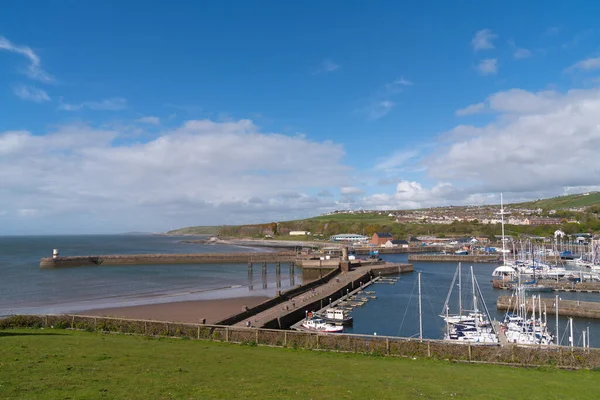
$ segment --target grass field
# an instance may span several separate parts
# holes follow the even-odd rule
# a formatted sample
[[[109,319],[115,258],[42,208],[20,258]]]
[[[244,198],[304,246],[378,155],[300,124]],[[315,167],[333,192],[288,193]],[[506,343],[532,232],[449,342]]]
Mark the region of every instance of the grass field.
[[[7,399],[232,399],[376,399],[430,398],[491,399],[519,398],[528,399],[600,399],[600,371],[564,371],[553,369],[527,369],[485,365],[469,365],[430,360],[419,360],[227,344],[214,342],[171,339],[154,339],[143,337],[54,330],[0,330],[0,398]]]

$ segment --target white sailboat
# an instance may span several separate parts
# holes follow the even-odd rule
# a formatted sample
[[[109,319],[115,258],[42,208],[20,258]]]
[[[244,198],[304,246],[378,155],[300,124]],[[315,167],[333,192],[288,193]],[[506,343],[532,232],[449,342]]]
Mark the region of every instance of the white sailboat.
[[[473,343],[490,344],[498,344],[498,340],[497,335],[490,321],[489,314],[477,282],[473,272],[473,267],[470,268],[473,294],[473,309],[466,315],[462,315],[462,299],[461,284],[459,283],[459,314],[449,315],[449,301],[457,274],[459,277],[459,282],[461,273],[459,264],[444,306],[445,315],[440,315],[445,319],[446,325],[446,333],[443,340]],[[481,301],[485,312],[480,311],[478,305],[478,293],[481,297]]]

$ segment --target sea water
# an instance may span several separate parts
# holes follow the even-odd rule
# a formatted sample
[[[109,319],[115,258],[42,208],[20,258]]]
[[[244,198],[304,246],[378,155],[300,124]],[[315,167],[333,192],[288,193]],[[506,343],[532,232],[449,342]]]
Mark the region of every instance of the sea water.
[[[254,296],[274,296],[277,290],[285,290],[301,282],[301,271],[296,267],[294,275],[290,277],[287,265],[281,267],[281,275],[276,280],[275,265],[269,265],[267,276],[263,277],[260,269],[254,268],[254,273],[249,280],[247,264],[196,264],[105,266],[91,266],[67,268],[39,268],[40,258],[51,256],[55,247],[63,256],[116,254],[169,253],[204,253],[265,251],[265,249],[234,246],[219,244],[195,244],[181,242],[191,237],[181,237],[150,235],[78,235],[74,236],[20,236],[0,237],[0,316],[23,313],[58,313],[75,312],[98,308],[137,305],[177,301]]]
[[[419,337],[418,294],[417,275],[421,271],[421,291],[423,338],[441,339],[445,332],[446,326],[442,317],[444,313],[443,307],[458,264],[450,262],[415,262],[414,272],[398,275],[399,279],[395,284],[384,283],[371,285],[365,291],[375,291],[376,299],[370,300],[362,306],[354,308],[351,313],[354,318],[354,325],[345,329],[346,333],[374,334],[388,336]],[[512,291],[493,289],[490,276],[498,264],[478,263],[472,264],[475,276],[492,319],[502,321],[505,311],[496,310],[496,301],[499,296],[511,295]],[[600,348],[600,320],[595,319],[573,318],[575,345],[581,346],[582,331],[590,327],[591,340],[589,345]],[[472,309],[473,301],[470,270],[470,264],[462,263],[462,302],[464,310]],[[539,293],[543,297],[553,298],[557,295],[564,300],[600,301],[600,294],[580,293],[549,292]],[[563,345],[568,345],[568,318],[559,317],[559,337]],[[449,304],[451,314],[458,313],[458,278]],[[394,262],[408,262],[406,253],[396,255],[381,255],[384,259]],[[548,314],[547,319],[550,330],[555,332],[555,315]],[[479,310],[483,308],[479,298]]]

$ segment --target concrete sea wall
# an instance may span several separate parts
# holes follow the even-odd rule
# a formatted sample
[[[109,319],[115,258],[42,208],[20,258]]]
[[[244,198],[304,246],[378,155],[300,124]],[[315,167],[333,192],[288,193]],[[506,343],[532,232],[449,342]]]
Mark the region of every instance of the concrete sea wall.
[[[450,262],[485,263],[490,263],[499,262],[503,257],[496,255],[455,255],[451,254],[443,255],[425,255],[411,254],[407,257],[409,262]]]
[[[564,316],[591,318],[600,318],[600,302],[587,302],[572,300],[559,300],[558,307],[558,314]],[[516,298],[511,296],[500,296],[497,301],[497,310],[512,310],[515,306],[516,302]],[[541,307],[549,314],[555,315],[555,299],[551,298],[541,298]],[[533,308],[533,303],[531,298],[529,298],[526,303],[527,312],[532,312]],[[539,313],[539,302],[536,297],[536,313]]]
[[[238,253],[212,253],[170,254],[142,254],[120,255],[99,255],[91,256],[49,257],[40,259],[40,267],[45,268],[110,265],[131,265],[154,264],[196,264],[266,262],[294,262],[296,258],[296,252],[268,252],[263,253],[249,252],[242,252]]]

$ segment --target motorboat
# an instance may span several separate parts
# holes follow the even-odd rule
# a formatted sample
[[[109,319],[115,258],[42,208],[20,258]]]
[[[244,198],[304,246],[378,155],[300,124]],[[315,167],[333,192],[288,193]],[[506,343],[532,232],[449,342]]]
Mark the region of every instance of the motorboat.
[[[347,311],[337,308],[329,308],[324,311],[326,312],[317,315],[317,317],[321,319],[325,322],[329,323],[345,325],[351,325],[353,322],[353,317],[349,315]]]
[[[343,326],[339,326],[325,322],[323,319],[315,317],[311,318],[307,318],[301,325],[302,328],[309,331],[313,331],[327,333],[336,333],[343,332]]]

